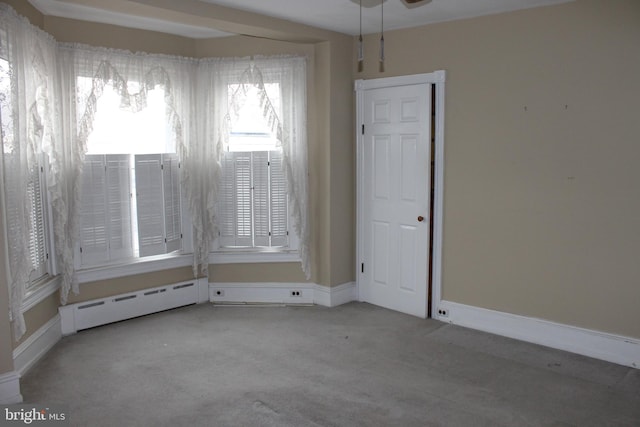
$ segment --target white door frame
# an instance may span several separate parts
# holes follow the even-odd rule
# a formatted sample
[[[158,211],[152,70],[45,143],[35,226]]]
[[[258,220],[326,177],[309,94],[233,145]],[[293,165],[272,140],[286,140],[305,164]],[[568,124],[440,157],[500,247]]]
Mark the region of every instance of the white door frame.
[[[357,210],[356,281],[358,292],[358,300],[363,301],[360,293],[361,277],[362,249],[363,225],[361,218],[364,200],[362,200],[363,188],[363,146],[364,139],[361,131],[364,120],[364,94],[366,90],[418,84],[434,84],[436,101],[435,109],[436,115],[435,120],[434,191],[433,209],[434,221],[433,230],[432,269],[431,318],[437,318],[437,311],[441,300],[442,290],[443,195],[444,183],[444,133],[445,89],[446,72],[442,69],[431,73],[365,80],[361,79],[355,81],[356,102],[357,182]]]

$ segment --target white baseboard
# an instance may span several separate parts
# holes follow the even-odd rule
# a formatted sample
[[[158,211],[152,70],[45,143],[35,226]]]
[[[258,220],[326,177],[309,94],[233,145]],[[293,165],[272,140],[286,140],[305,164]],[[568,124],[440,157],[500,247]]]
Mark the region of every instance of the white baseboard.
[[[545,320],[517,315],[446,301],[440,301],[434,317],[438,320],[511,338],[542,345],[630,367],[640,368],[640,340],[636,339],[557,323]],[[440,312],[446,313],[444,316]]]
[[[256,304],[260,303],[275,304],[315,304],[332,307],[356,300],[355,281],[335,287],[327,287],[309,283],[223,283],[217,282],[209,284],[210,296],[210,301],[214,303],[241,304]]]
[[[198,303],[201,299],[208,300],[208,296],[206,292],[207,281],[201,279],[193,280],[155,288],[151,288],[110,297],[83,302],[60,307],[62,336],[75,333],[80,330],[154,313],[183,306]]]
[[[263,303],[272,304],[313,304],[313,291],[312,284],[306,283],[222,283],[218,282],[209,284],[209,289],[210,301],[214,303],[241,304],[245,303],[248,304]]]
[[[20,374],[14,371],[2,374],[0,374],[0,405],[6,405],[15,404],[23,402],[23,398],[20,392]]]
[[[334,287],[327,287],[318,285],[314,285],[314,303],[328,307],[335,307],[353,301],[357,301],[357,290],[355,282],[350,282]]]
[[[209,285],[208,278],[204,277],[205,278],[201,278],[197,279],[198,294],[198,298],[197,302],[198,304],[205,303],[210,301],[209,289]]]
[[[62,338],[61,325],[61,316],[58,314],[30,336],[13,351],[14,369],[22,376]]]

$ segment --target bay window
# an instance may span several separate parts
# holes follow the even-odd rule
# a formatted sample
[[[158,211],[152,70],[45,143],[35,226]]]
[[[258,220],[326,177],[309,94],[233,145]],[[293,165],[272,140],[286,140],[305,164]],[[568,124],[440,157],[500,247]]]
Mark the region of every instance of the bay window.
[[[232,254],[284,254],[300,260],[306,276],[310,277],[310,256],[306,122],[306,59],[299,56],[240,58],[192,58],[150,54],[59,43],[19,15],[9,6],[0,2],[0,117],[2,150],[0,184],[7,242],[10,314],[16,339],[26,332],[23,308],[60,289],[61,304],[66,304],[70,292],[79,293],[81,283],[165,267],[193,265],[195,275],[204,274],[213,256]],[[167,255],[192,253],[191,257]],[[245,262],[262,260],[244,257]]]

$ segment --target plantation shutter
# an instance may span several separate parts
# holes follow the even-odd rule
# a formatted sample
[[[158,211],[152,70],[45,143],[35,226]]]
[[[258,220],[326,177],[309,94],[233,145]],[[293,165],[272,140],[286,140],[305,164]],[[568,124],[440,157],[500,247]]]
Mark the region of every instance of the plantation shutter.
[[[236,220],[236,237],[235,246],[253,246],[252,240],[253,232],[252,222],[251,183],[251,152],[240,152],[235,154],[234,164],[234,176],[236,184],[235,194]]]
[[[32,264],[34,269],[30,275],[30,281],[36,280],[46,274],[47,270],[47,259],[48,255],[46,252],[44,214],[42,191],[43,186],[41,177],[43,170],[41,166],[36,165],[31,172],[31,176],[27,188],[27,195],[31,203],[30,215],[31,229],[30,234],[29,251]]]
[[[182,242],[179,170],[180,165],[176,154],[148,154],[135,156],[138,233],[139,253],[140,257],[169,253],[181,249]]]
[[[219,188],[219,201],[217,207],[219,222],[219,243],[221,247],[234,246],[235,240],[236,221],[235,210],[235,178],[233,174],[234,168],[233,166],[235,153],[225,152],[221,161],[221,184]]]
[[[133,256],[131,212],[130,165],[130,156],[126,154],[106,155],[107,198],[108,214],[107,228],[108,232],[109,260],[119,260],[129,258]]]
[[[286,182],[282,168],[282,153],[278,150],[272,151],[236,152],[225,152],[222,162],[222,172],[223,176],[218,209],[220,231],[219,229],[220,247],[233,247],[286,246],[288,242],[288,219]]]
[[[269,151],[257,151],[252,153],[253,161],[252,169],[253,171],[253,201],[254,223],[254,246],[269,246],[270,223],[269,212]]]
[[[271,246],[286,246],[288,243],[288,220],[287,197],[287,190],[282,161],[282,151],[270,151],[270,188],[271,240]]]
[[[164,210],[162,177],[163,179],[161,154],[149,154],[147,155],[135,155],[135,162],[137,207],[139,253],[140,257],[161,254],[165,252],[164,235]]]
[[[181,249],[181,240],[182,236],[181,227],[181,215],[180,192],[179,171],[180,165],[177,154],[163,154],[162,159],[163,163],[162,168],[164,201],[165,223],[165,233],[166,253],[172,252]]]
[[[226,152],[223,157],[222,164],[222,184],[220,190],[220,203],[219,207],[220,223],[219,237],[221,247],[235,247],[240,246],[249,247],[253,245],[252,209],[251,204],[251,152]]]
[[[132,237],[130,179],[129,155],[86,155],[82,175],[81,214],[81,236],[80,240],[81,262],[83,266],[101,264],[109,261],[127,258],[133,256]]]
[[[108,259],[107,208],[105,156],[101,155],[86,155],[82,173],[81,216],[81,227],[80,248],[82,265],[94,265]]]

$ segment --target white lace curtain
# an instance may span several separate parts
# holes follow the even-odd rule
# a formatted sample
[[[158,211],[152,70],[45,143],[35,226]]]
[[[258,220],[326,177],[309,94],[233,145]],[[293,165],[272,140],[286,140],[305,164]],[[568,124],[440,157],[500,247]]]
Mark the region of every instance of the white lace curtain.
[[[188,154],[186,141],[194,141],[190,119],[193,110],[191,89],[196,63],[194,59],[139,53],[135,54],[123,51],[79,45],[64,44],[58,47],[58,76],[61,86],[60,102],[65,118],[63,125],[64,142],[55,147],[48,153],[52,163],[60,165],[62,169],[52,175],[61,183],[52,194],[54,209],[63,220],[60,225],[55,227],[56,241],[63,240],[64,244],[56,247],[63,275],[61,301],[64,305],[70,290],[79,293],[75,277],[73,256],[78,234],[80,185],[79,181],[87,148],[87,141],[93,128],[98,100],[107,85],[113,87],[120,97],[120,107],[135,112],[145,109],[148,91],[160,85],[164,90],[168,119],[175,133],[178,150],[184,156]],[[91,84],[78,85],[78,78],[86,78]],[[63,152],[61,160],[55,158]],[[56,205],[55,200],[60,200],[60,206]]]
[[[134,111],[144,108],[148,90],[162,85],[183,168],[182,184],[194,228],[194,274],[207,272],[210,242],[216,237],[215,207],[222,151],[228,137],[228,84],[251,84],[263,93],[264,116],[276,132],[283,151],[283,166],[287,180],[294,228],[299,238],[303,271],[310,277],[306,109],[306,62],[305,58],[288,56],[248,59],[199,59],[137,53],[79,45],[57,44],[52,37],[30,24],[7,5],[0,3],[0,56],[9,64],[12,84],[6,99],[1,100],[3,131],[3,170],[6,214],[8,223],[10,306],[16,340],[24,333],[25,327],[21,311],[24,290],[32,268],[29,258],[29,224],[27,220],[31,202],[26,187],[37,153],[47,153],[49,166],[47,183],[53,212],[54,248],[62,280],[61,301],[65,305],[70,291],[78,292],[74,261],[74,249],[78,239],[80,176],[98,100],[106,84],[113,86],[120,95],[122,105]],[[264,81],[281,83],[281,111],[273,110],[264,89]],[[91,78],[91,85],[79,87],[77,77]],[[139,82],[139,89],[132,93],[128,88],[130,82]]]
[[[19,337],[25,332],[25,324],[21,309],[25,287],[34,268],[29,250],[31,227],[30,215],[33,195],[28,189],[34,169],[37,165],[37,155],[55,144],[58,133],[54,100],[56,53],[56,43],[49,35],[32,27],[25,18],[20,17],[8,6],[0,4],[0,59],[11,77],[1,84],[6,88],[0,101],[0,117],[2,124],[2,164],[6,231],[9,264],[8,273],[10,304],[10,317],[13,322],[14,336]]]

